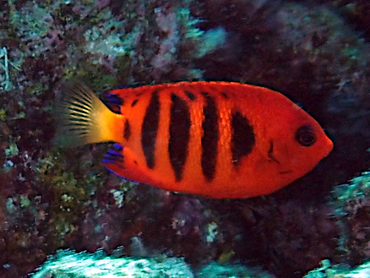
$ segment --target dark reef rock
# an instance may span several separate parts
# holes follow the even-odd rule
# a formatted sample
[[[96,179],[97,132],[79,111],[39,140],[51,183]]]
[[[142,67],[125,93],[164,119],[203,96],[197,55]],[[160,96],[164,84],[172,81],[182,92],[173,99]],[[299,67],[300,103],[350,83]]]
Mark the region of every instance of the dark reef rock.
[[[183,256],[193,267],[216,259],[220,264],[237,261],[247,265],[261,266],[279,277],[300,277],[305,271],[318,265],[322,259],[328,258],[334,263],[345,262],[354,265],[369,257],[367,227],[368,210],[367,182],[354,180],[344,191],[338,187],[333,201],[327,203],[332,189],[370,167],[368,148],[370,144],[369,46],[369,4],[365,1],[279,1],[267,0],[165,1],[161,0],[97,1],[0,1],[0,49],[6,49],[7,65],[4,50],[0,56],[0,208],[0,277],[23,277],[59,248],[94,251],[101,248],[110,255],[119,247],[124,255],[149,256]],[[96,145],[70,150],[61,150],[54,146],[55,127],[54,102],[63,91],[62,82],[72,78],[82,79],[99,94],[112,87],[200,79],[232,80],[268,86],[282,92],[301,105],[323,125],[336,144],[333,153],[308,175],[273,195],[249,200],[207,200],[193,196],[181,195],[127,182],[105,170],[100,161],[108,146]]]

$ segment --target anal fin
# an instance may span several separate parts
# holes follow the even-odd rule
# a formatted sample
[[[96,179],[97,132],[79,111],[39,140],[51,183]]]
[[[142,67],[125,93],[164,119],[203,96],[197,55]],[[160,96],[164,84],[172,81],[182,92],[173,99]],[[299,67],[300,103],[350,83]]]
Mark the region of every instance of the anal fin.
[[[141,168],[136,161],[135,156],[129,148],[123,147],[119,144],[115,143],[112,147],[104,156],[102,161],[105,166],[108,170],[121,177],[127,180],[146,183],[150,184],[154,181],[149,175],[145,168]]]
[[[112,164],[110,163],[117,164],[123,164],[124,160],[123,152],[123,148],[120,144],[116,143],[112,146],[112,147],[103,157],[102,162],[105,164]]]

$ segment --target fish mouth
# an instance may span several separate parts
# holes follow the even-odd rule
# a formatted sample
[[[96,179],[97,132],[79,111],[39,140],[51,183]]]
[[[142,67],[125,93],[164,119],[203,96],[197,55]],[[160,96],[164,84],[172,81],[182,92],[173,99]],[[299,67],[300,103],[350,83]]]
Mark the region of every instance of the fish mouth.
[[[294,172],[291,170],[287,170],[283,171],[280,171],[277,173],[283,175],[288,174]]]

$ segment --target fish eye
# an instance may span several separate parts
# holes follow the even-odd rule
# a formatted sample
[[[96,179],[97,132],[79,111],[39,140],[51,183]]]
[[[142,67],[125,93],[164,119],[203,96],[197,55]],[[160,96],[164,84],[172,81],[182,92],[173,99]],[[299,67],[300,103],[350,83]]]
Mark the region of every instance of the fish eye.
[[[296,133],[295,137],[298,143],[303,146],[308,147],[314,144],[316,140],[316,135],[313,127],[309,126],[301,126],[296,132]]]

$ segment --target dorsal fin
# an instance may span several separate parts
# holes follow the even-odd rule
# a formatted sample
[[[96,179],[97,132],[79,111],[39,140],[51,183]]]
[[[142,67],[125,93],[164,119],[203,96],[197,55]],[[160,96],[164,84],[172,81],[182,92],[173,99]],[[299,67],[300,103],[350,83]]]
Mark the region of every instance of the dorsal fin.
[[[103,100],[104,102],[113,112],[121,114],[121,107],[124,103],[123,99],[118,95],[114,93],[108,92],[103,95]]]

